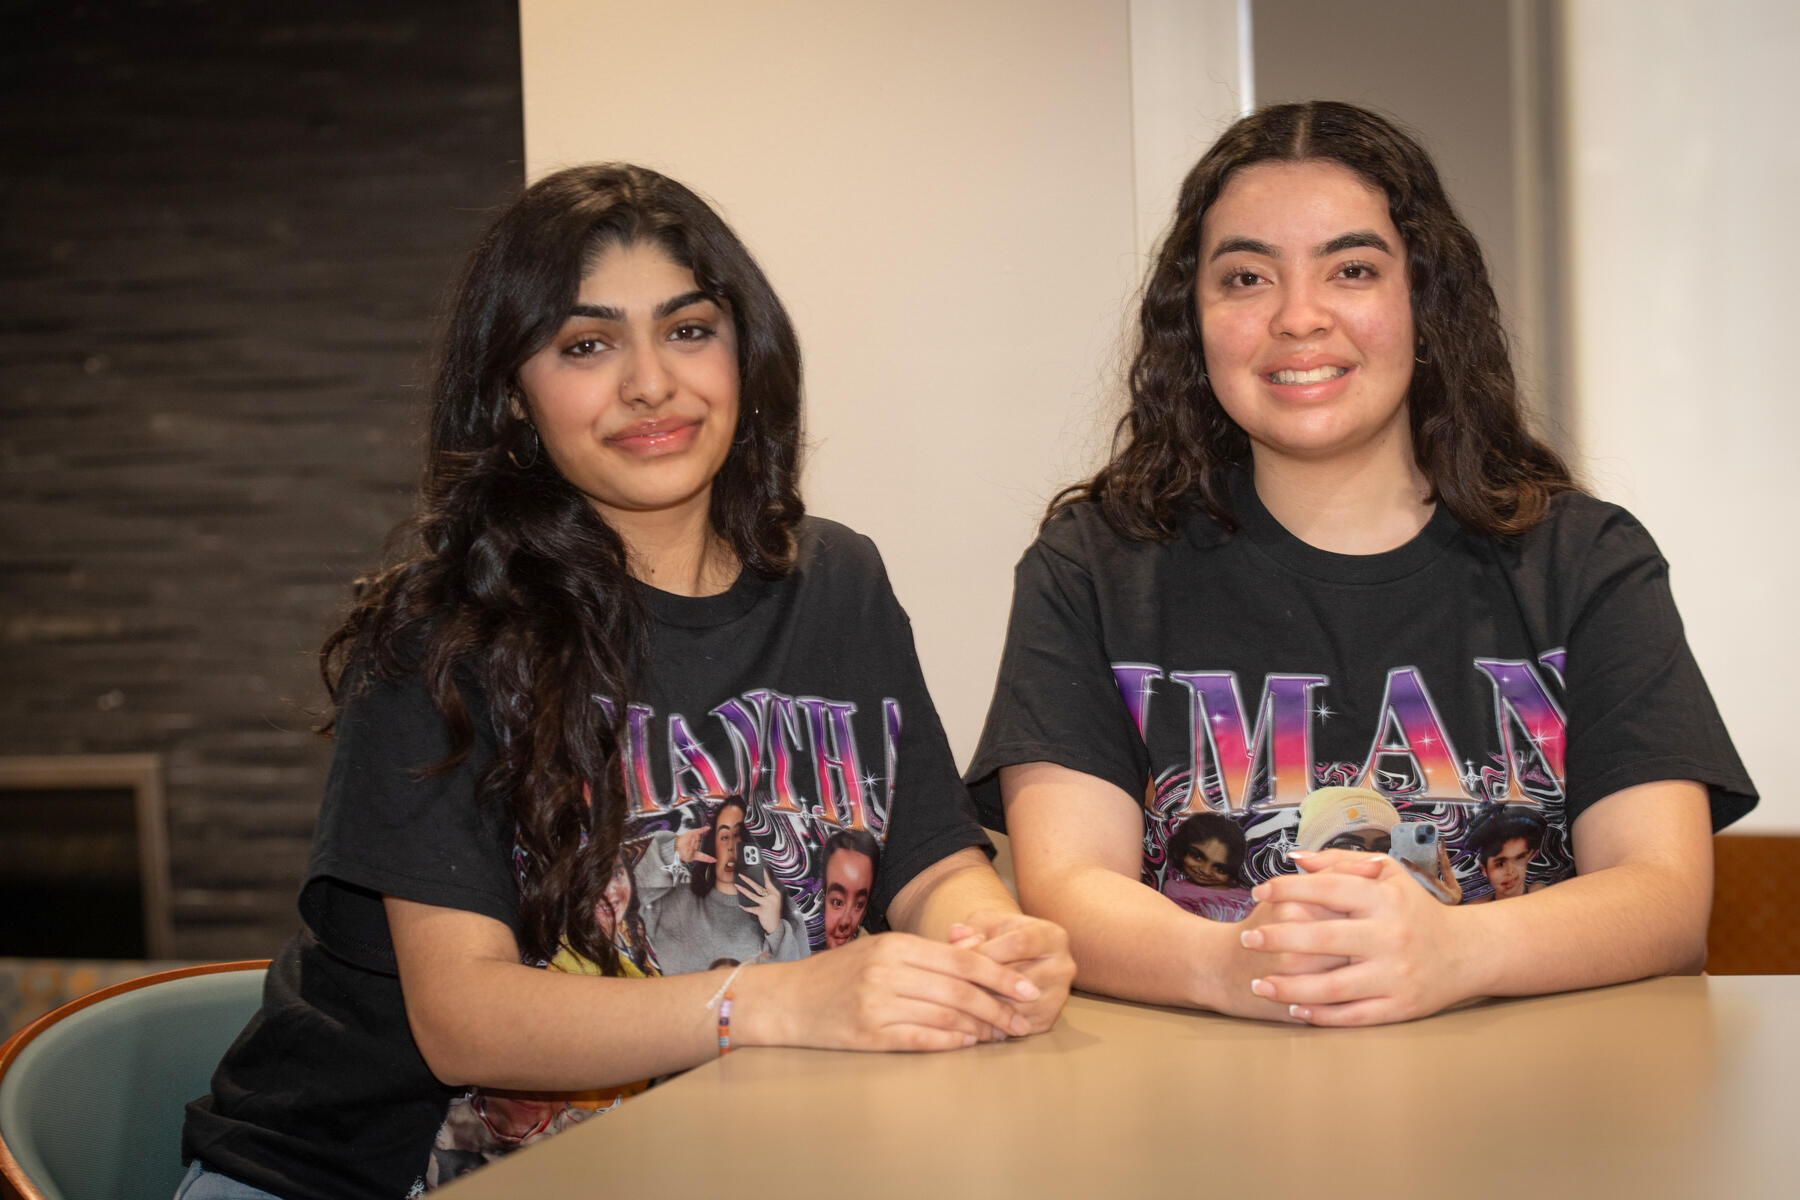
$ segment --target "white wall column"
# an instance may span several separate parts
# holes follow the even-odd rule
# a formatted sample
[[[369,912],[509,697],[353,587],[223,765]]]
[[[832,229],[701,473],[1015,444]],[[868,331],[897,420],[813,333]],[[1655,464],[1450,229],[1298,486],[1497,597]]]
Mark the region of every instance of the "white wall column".
[[[1629,506],[1651,529],[1672,565],[1674,591],[1693,647],[1764,800],[1745,828],[1800,830],[1800,801],[1783,785],[1794,732],[1786,725],[1787,683],[1800,667],[1800,558],[1794,506],[1800,407],[1788,376],[1800,300],[1800,241],[1794,237],[1795,196],[1800,195],[1800,92],[1793,63],[1800,58],[1800,10],[1788,0],[1586,0],[1563,6],[1567,106],[1569,291],[1576,436],[1587,481],[1600,495]]]

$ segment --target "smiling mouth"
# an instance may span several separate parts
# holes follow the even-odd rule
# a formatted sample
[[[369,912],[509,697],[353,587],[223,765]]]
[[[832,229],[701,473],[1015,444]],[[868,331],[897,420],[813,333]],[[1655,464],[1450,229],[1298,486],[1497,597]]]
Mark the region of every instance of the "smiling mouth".
[[[1307,370],[1283,370],[1274,372],[1267,376],[1270,382],[1277,384],[1312,384],[1326,382],[1340,377],[1348,372],[1348,368],[1339,366],[1322,366]]]

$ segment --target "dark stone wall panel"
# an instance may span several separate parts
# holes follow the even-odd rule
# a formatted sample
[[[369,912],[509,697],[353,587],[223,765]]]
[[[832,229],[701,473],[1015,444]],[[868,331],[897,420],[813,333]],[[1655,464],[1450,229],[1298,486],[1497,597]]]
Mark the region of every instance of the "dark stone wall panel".
[[[0,2],[0,141],[9,167],[0,183],[0,690],[0,754],[160,752],[165,761],[177,954],[223,958],[272,953],[294,925],[293,900],[331,747],[311,732],[325,708],[312,654],[346,601],[348,580],[378,562],[383,537],[406,512],[419,466],[421,402],[432,328],[460,263],[491,209],[519,191],[523,151],[515,3],[314,2],[295,12],[222,0],[73,4]]]

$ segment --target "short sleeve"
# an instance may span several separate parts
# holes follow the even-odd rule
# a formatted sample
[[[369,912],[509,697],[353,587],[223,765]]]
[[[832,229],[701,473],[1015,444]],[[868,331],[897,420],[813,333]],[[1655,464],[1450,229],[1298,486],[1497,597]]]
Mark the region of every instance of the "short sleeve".
[[[1143,793],[1150,769],[1143,739],[1122,697],[1106,645],[1099,597],[1089,570],[1064,549],[1041,538],[1025,554],[1016,568],[1013,603],[995,691],[979,744],[967,775],[981,820],[991,828],[1005,829],[997,775],[1002,766],[1048,761],[1104,780],[1135,797]]]
[[[881,713],[883,721],[900,721],[896,744],[894,794],[883,839],[882,860],[871,896],[871,911],[884,915],[895,897],[920,872],[963,848],[978,847],[991,857],[994,851],[978,820],[922,674],[908,617],[900,605],[877,558],[875,618],[883,629],[882,641],[892,647],[896,709]]]
[[[381,897],[387,896],[479,913],[516,928],[517,891],[510,867],[510,820],[498,806],[481,807],[475,783],[493,753],[483,704],[467,686],[461,692],[477,728],[476,744],[462,763],[438,770],[451,751],[450,735],[421,676],[410,675],[391,681],[359,674],[346,677],[345,693],[350,697],[335,721],[336,745],[300,905],[302,917],[326,950],[368,969],[389,972],[396,970]]]
[[[1647,531],[1625,512],[1609,507],[1607,516],[1581,562],[1564,561],[1583,578],[1566,647],[1565,678],[1568,701],[1567,816],[1570,823],[1596,801],[1627,787],[1664,780],[1691,779],[1708,786],[1715,831],[1754,808],[1757,796],[1686,640],[1669,585],[1669,568]]]

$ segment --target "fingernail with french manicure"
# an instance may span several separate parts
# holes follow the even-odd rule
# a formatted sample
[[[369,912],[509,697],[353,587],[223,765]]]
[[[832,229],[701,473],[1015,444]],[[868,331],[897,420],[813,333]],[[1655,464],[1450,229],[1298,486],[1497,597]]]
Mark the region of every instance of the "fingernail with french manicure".
[[[1263,980],[1259,978],[1251,980],[1250,990],[1256,995],[1264,997],[1269,997],[1272,993],[1272,988]]]
[[[1260,929],[1253,929],[1242,932],[1240,936],[1241,944],[1246,948],[1259,948],[1263,945],[1264,935]]]

